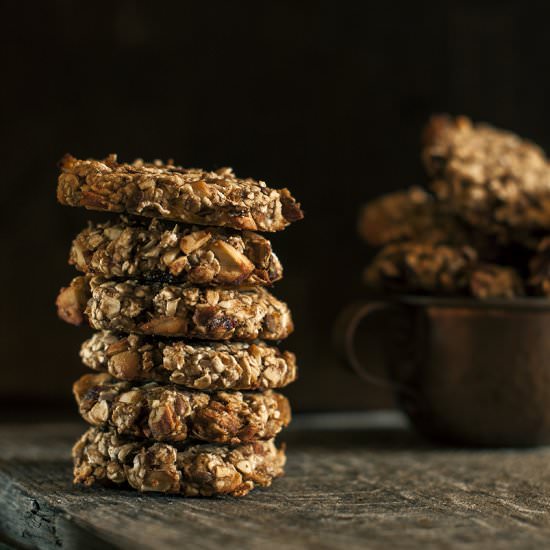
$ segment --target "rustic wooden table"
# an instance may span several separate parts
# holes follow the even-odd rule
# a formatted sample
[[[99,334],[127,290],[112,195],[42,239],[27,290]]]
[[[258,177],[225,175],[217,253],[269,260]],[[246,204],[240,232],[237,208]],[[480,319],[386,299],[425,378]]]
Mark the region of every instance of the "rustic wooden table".
[[[198,549],[240,548],[314,548],[318,549],[341,548],[459,547],[491,549],[543,547],[550,543],[550,448],[526,450],[470,450],[430,447],[407,430],[401,417],[393,413],[372,414],[299,416],[285,435],[289,452],[287,475],[269,489],[256,491],[246,498],[191,499],[139,494],[124,490],[89,490],[72,487],[69,448],[84,426],[70,423],[0,425],[0,539],[15,546],[46,548],[155,548],[192,547]]]

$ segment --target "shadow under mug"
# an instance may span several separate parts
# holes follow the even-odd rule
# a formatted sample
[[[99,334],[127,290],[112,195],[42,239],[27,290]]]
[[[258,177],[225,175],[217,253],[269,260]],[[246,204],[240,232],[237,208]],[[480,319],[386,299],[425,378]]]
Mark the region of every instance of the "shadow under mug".
[[[404,296],[397,299],[355,303],[343,311],[335,326],[335,341],[348,363],[360,377],[371,383],[389,386],[394,390],[398,405],[407,415],[418,430],[429,437],[451,443],[490,446],[527,446],[550,443],[550,300],[534,298],[483,301],[471,299]],[[380,379],[369,370],[369,357],[374,356],[373,343],[366,345],[368,325],[372,322],[382,323],[384,336],[375,344],[381,347],[387,379]]]

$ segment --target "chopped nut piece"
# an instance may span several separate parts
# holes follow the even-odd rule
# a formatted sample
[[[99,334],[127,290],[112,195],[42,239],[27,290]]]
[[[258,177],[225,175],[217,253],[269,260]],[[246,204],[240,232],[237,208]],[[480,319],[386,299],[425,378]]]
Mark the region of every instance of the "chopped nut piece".
[[[139,376],[140,368],[140,362],[141,358],[139,353],[136,351],[123,351],[112,355],[109,360],[109,363],[112,371],[112,375],[121,380],[133,380]]]
[[[181,274],[184,270],[189,264],[189,262],[186,256],[181,256],[173,261],[169,266],[169,271],[172,276],[176,277]]]
[[[220,263],[221,268],[219,278],[220,282],[225,284],[240,283],[250,276],[254,270],[255,266],[248,258],[226,242],[220,240],[213,242],[210,247],[216,258]]]
[[[187,331],[187,321],[183,319],[174,316],[170,317],[164,317],[154,318],[147,322],[142,324],[138,328],[140,333],[147,334],[153,334],[163,336],[175,336],[185,334]]]
[[[211,232],[202,230],[200,231],[195,231],[184,236],[180,240],[180,248],[185,254],[189,254],[202,247],[210,240],[212,236]]]

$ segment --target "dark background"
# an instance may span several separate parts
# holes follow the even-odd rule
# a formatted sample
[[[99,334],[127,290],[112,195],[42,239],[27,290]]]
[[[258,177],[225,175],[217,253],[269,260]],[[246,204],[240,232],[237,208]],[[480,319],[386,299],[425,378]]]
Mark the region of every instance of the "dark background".
[[[359,274],[369,254],[354,232],[359,204],[378,194],[425,181],[419,159],[419,132],[431,112],[464,114],[515,130],[548,148],[550,144],[549,8],[547,3],[501,2],[188,2],[57,2],[2,3],[1,150],[3,154],[0,228],[2,309],[0,338],[2,354],[0,397],[4,413],[44,406],[71,407],[70,384],[83,371],[76,352],[87,331],[66,325],[56,319],[53,304],[58,288],[75,275],[65,262],[70,241],[92,214],[55,204],[56,163],[65,152],[84,157],[101,157],[115,151],[121,160],[171,158],[182,164],[211,168],[230,164],[239,175],[263,178],[272,186],[288,186],[305,207],[306,219],[272,238],[286,269],[286,277],[274,290],[292,306],[298,330],[285,344],[299,354],[302,376],[288,392],[297,411],[387,405],[388,394],[362,385],[338,363],[330,348],[330,331],[336,315],[344,304],[363,295]]]

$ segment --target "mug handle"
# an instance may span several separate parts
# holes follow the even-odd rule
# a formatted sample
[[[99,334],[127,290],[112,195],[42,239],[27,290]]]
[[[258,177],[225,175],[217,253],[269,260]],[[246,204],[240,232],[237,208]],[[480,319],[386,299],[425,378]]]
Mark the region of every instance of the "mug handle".
[[[364,381],[383,388],[401,392],[403,394],[415,394],[410,388],[394,381],[389,377],[383,378],[373,374],[363,364],[357,356],[355,343],[358,325],[368,317],[383,312],[390,312],[395,315],[407,315],[408,313],[403,306],[387,301],[372,301],[370,302],[358,302],[348,305],[339,315],[334,326],[333,339],[336,350],[356,374]]]

